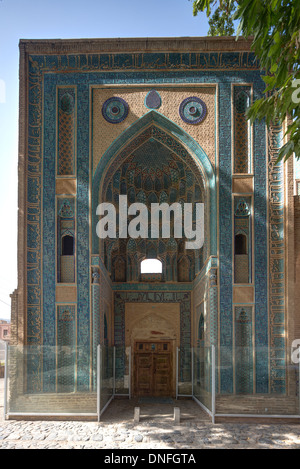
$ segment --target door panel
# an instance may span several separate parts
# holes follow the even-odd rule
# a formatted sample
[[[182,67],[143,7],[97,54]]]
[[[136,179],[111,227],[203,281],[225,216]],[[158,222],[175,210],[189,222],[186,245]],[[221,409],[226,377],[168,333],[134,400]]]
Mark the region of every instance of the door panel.
[[[153,366],[151,354],[138,354],[136,358],[136,388],[139,395],[144,396],[150,396],[152,391]]]
[[[171,396],[172,392],[172,359],[171,346],[170,342],[161,341],[163,342],[137,342],[135,345],[134,370],[134,392],[135,396],[148,396],[163,397]]]
[[[168,396],[171,394],[170,383],[171,379],[170,354],[154,354],[153,357],[154,366],[153,387],[153,392],[155,396]]]

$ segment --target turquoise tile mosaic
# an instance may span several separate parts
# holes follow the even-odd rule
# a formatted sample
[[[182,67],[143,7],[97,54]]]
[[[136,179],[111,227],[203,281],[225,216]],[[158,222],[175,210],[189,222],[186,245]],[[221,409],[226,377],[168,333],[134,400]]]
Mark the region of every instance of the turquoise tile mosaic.
[[[77,193],[76,212],[77,236],[77,346],[87,351],[77,355],[78,390],[85,391],[90,387],[91,349],[93,332],[91,328],[90,293],[91,283],[90,256],[97,253],[95,238],[91,246],[90,219],[90,211],[94,212],[98,191],[97,187],[110,160],[120,149],[125,139],[132,138],[151,123],[171,134],[179,145],[198,156],[209,182],[210,200],[210,255],[219,256],[218,272],[219,312],[214,308],[217,303],[215,290],[211,290],[210,303],[214,312],[210,328],[212,339],[233,352],[234,343],[233,331],[232,242],[232,129],[231,122],[232,84],[252,83],[255,98],[260,97],[265,88],[255,55],[248,52],[224,53],[168,53],[34,55],[29,58],[29,66],[27,186],[27,344],[55,346],[57,340],[56,301],[55,190],[57,137],[57,112],[56,105],[57,87],[73,87],[76,91],[77,139],[76,143]],[[218,118],[219,146],[218,187],[215,180],[216,173],[200,146],[184,130],[153,109],[126,131],[103,156],[101,165],[97,169],[92,188],[90,191],[90,135],[91,113],[90,90],[93,85],[118,84],[125,85],[145,84],[151,89],[158,84],[199,84],[218,83]],[[254,266],[255,304],[253,331],[257,353],[264,347],[275,343],[275,331],[281,323],[269,329],[269,315],[284,317],[284,291],[276,289],[275,273],[268,279],[268,222],[271,226],[272,236],[284,246],[282,226],[282,173],[280,168],[268,167],[266,148],[266,130],[264,122],[255,122],[253,129],[254,215]],[[269,362],[269,357],[262,352],[262,360],[255,362],[256,392],[266,394],[270,389],[285,393],[285,379],[276,367],[276,357]],[[54,390],[49,373],[54,365],[54,356],[44,360],[39,356],[27,366],[38,371],[28,384],[29,390]],[[175,295],[182,306],[182,320],[183,340],[189,345],[191,338],[190,321],[191,304],[189,292],[162,291],[159,297],[164,301]],[[221,393],[232,393],[234,373],[232,354],[220,354],[221,369],[219,387]],[[133,302],[137,293],[116,291],[115,296],[119,310],[116,314],[115,343],[121,345],[123,332],[122,305],[129,294]],[[267,195],[275,189],[280,201],[270,200],[279,209],[279,220],[267,211]],[[270,270],[279,269],[284,283],[284,257],[273,257]],[[148,291],[141,294],[151,302],[160,293]],[[274,134],[272,152],[276,154],[277,135]],[[93,303],[98,302],[98,292],[93,288]],[[278,235],[272,228],[278,226]]]

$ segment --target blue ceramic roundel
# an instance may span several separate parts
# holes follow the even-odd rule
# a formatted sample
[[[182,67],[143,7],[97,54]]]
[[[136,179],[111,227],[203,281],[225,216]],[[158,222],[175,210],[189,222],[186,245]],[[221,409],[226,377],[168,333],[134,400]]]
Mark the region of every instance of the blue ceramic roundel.
[[[207,111],[206,105],[200,98],[194,97],[188,97],[180,103],[179,112],[180,116],[185,123],[192,124],[197,124],[201,122],[205,118]]]
[[[119,97],[114,97],[107,99],[104,103],[102,109],[102,114],[105,119],[109,122],[115,124],[122,122],[126,117],[127,117],[129,108],[128,105],[125,100]]]
[[[154,89],[152,89],[147,95],[145,99],[145,105],[150,109],[158,109],[161,105],[161,98],[158,92]]]

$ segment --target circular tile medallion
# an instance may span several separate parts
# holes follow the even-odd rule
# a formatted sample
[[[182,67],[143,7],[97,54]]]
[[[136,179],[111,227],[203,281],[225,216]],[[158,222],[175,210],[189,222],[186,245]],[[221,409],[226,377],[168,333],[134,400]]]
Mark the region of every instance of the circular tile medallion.
[[[180,103],[179,112],[180,116],[185,123],[192,124],[197,124],[201,122],[205,117],[207,112],[207,108],[205,103],[199,98],[195,97],[188,97]]]
[[[126,101],[121,98],[117,97],[113,97],[108,99],[104,102],[102,109],[102,114],[105,119],[109,122],[115,124],[122,122],[126,117],[127,117],[129,108],[127,103],[126,102]]]

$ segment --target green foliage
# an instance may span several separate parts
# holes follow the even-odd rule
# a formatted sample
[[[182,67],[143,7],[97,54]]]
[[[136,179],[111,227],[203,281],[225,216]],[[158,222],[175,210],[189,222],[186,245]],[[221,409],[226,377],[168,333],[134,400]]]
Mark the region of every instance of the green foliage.
[[[236,35],[237,39],[240,35],[253,38],[252,48],[256,54],[265,73],[264,80],[266,84],[265,97],[255,101],[246,114],[252,123],[256,119],[265,119],[267,124],[274,122],[281,123],[287,118],[289,123],[286,132],[288,139],[287,143],[281,147],[278,160],[285,160],[295,153],[296,157],[300,158],[300,44],[300,0],[218,0],[193,0],[193,14],[204,11],[213,20],[212,8],[219,4],[218,8],[234,20],[238,20],[239,24]],[[216,30],[212,30],[218,32],[219,24],[218,16],[216,18]]]
[[[228,8],[224,8],[218,7],[214,11],[208,21],[210,27],[208,33],[209,36],[232,36],[234,33],[234,25],[233,20],[234,6],[232,3]]]
[[[217,1],[209,1],[204,0],[200,1],[193,1],[193,15],[196,16],[198,12],[206,9],[207,15],[209,18],[208,22],[210,27],[208,33],[209,36],[230,36],[234,34],[233,14],[235,10],[236,6],[234,3],[229,0],[220,1],[219,5],[215,8]],[[211,8],[212,5],[213,11]]]

